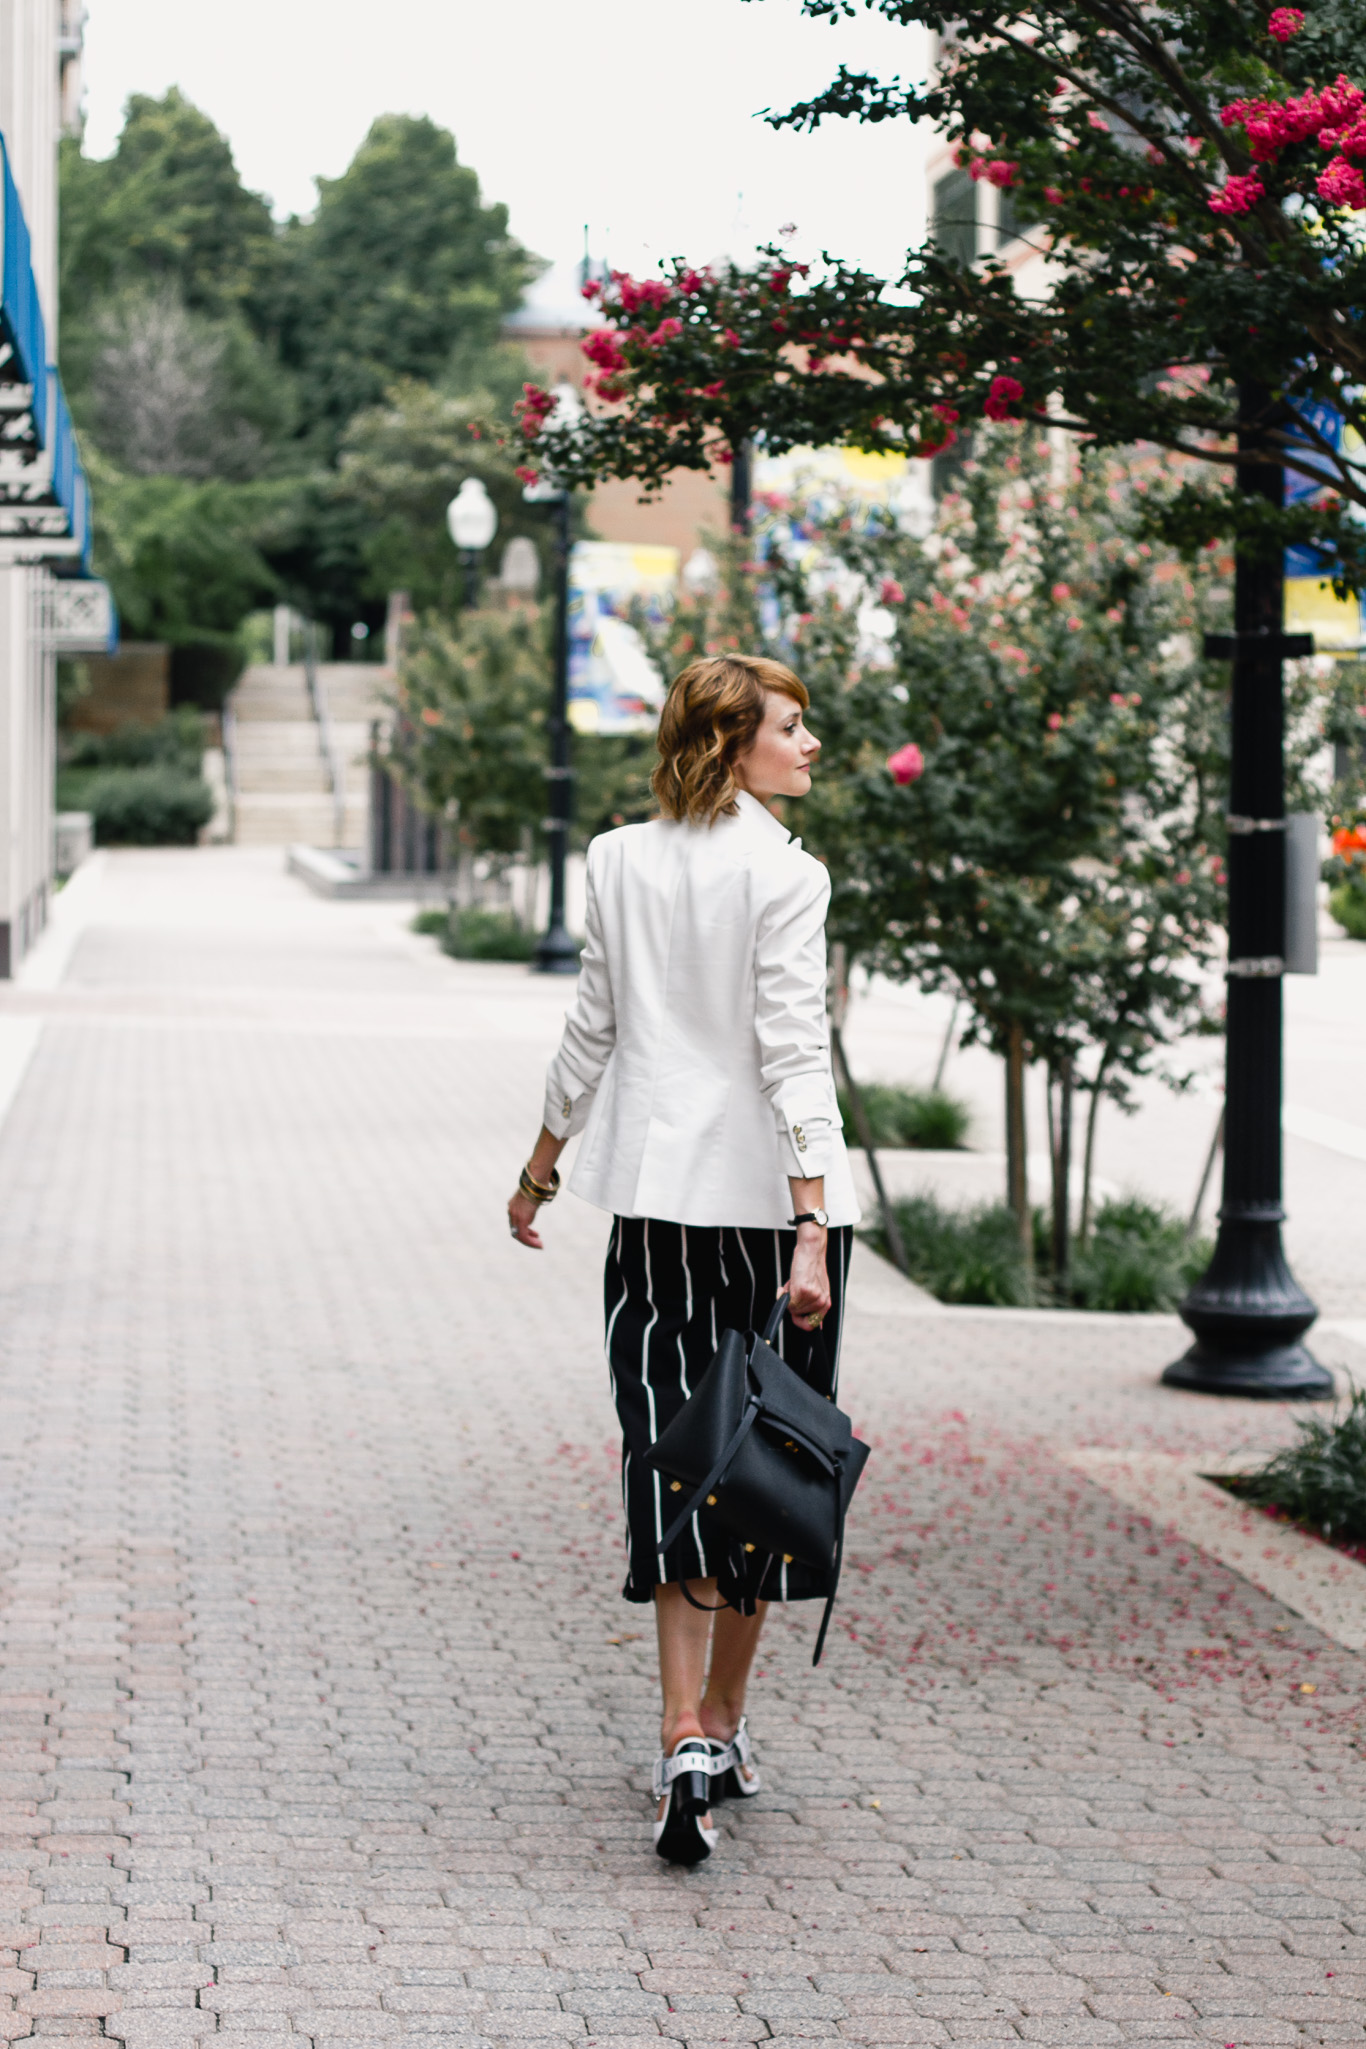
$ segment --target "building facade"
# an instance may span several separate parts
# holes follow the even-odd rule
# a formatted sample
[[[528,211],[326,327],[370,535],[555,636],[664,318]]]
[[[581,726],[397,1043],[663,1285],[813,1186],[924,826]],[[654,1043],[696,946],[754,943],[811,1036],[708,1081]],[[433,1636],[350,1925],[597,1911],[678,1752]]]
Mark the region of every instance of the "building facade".
[[[72,587],[88,570],[89,499],[57,370],[58,143],[64,125],[79,122],[82,7],[79,0],[0,0],[0,976],[11,974],[46,922],[52,880],[56,660],[66,616],[89,608],[89,590]]]

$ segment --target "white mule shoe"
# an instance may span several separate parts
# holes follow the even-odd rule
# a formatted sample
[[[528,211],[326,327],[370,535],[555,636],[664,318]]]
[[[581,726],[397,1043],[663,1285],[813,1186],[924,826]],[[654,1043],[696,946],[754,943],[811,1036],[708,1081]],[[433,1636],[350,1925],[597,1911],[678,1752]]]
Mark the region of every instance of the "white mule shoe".
[[[761,1774],[753,1763],[752,1748],[748,1737],[746,1720],[742,1717],[734,1737],[728,1746],[717,1746],[720,1753],[716,1761],[721,1773],[716,1790],[718,1798],[752,1798],[762,1790]]]
[[[653,1823],[654,1845],[658,1856],[677,1864],[692,1865],[707,1859],[717,1842],[718,1830],[703,1825],[702,1818],[710,1810],[712,1778],[727,1768],[728,1752],[715,1757],[706,1739],[686,1737],[679,1740],[672,1757],[659,1756],[653,1769],[652,1783],[655,1799],[667,1797],[668,1802],[663,1819]]]

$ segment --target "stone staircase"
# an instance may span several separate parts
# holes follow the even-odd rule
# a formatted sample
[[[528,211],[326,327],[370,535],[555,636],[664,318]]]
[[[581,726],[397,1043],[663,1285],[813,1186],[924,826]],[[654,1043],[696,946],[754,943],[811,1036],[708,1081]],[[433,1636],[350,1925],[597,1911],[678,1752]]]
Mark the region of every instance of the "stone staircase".
[[[324,664],[317,669],[320,700],[328,712],[334,758],[339,765],[343,785],[340,804],[334,792],[320,724],[312,713],[304,665],[259,664],[247,669],[229,699],[236,844],[360,848],[365,845],[368,808],[367,754],[371,720],[381,713],[380,695],[388,683],[388,672],[372,664]]]

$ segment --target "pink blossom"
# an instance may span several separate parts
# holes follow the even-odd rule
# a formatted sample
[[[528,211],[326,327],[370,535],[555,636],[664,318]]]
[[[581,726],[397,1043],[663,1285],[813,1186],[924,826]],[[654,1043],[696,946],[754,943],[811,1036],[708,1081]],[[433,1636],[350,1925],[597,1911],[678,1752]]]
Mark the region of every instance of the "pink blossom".
[[[522,483],[528,485],[536,483],[539,478],[539,472],[534,466],[522,464],[516,467],[515,474]]]
[[[1067,627],[1069,631],[1081,631],[1083,622],[1078,616],[1069,616],[1066,622]]]
[[[992,380],[984,407],[985,417],[997,423],[1011,418],[1009,406],[1024,397],[1024,386],[1016,379],[1006,375],[997,375]]]
[[[719,379],[701,388],[700,395],[709,398],[714,398],[720,396],[724,389],[724,381]]]
[[[881,580],[879,591],[879,601],[883,606],[904,603],[905,593],[903,588],[895,578],[887,577]]]
[[[1185,869],[1176,872],[1174,879],[1178,885],[1185,886],[1189,885],[1191,881],[1191,872]]]
[[[959,420],[960,414],[957,408],[941,402],[936,402],[932,407],[932,411],[936,417],[950,424],[955,423]]]
[[[888,757],[886,764],[896,784],[904,787],[916,781],[924,771],[924,757],[919,747],[914,742],[908,742]]]
[[[1331,204],[1344,206],[1358,210],[1366,209],[1366,178],[1361,170],[1351,165],[1343,157],[1338,157],[1316,178],[1316,188],[1321,197]]]
[[[590,279],[581,286],[581,295],[585,300],[592,301],[600,296],[602,288],[600,282]]]
[[[695,296],[703,289],[707,281],[707,274],[689,267],[678,281],[679,291],[688,296]]]
[[[603,328],[590,332],[581,342],[582,351],[599,369],[609,372],[618,371],[626,367],[626,359],[615,330]]]
[[[1222,215],[1232,216],[1247,214],[1265,195],[1265,189],[1259,176],[1255,173],[1233,174],[1227,178],[1222,191],[1210,197],[1208,204],[1210,210]]]
[[[1095,109],[1088,109],[1087,117],[1088,125],[1094,129],[1105,133],[1109,132],[1107,120]]]
[[[1043,189],[1046,202],[1053,205],[1059,205],[1063,203],[1064,196],[1060,188],[1053,186],[1048,186]]]
[[[1049,730],[1056,732],[1061,728],[1063,722],[1062,713],[1055,711],[1047,715],[1046,724]]]
[[[1124,694],[1115,692],[1110,694],[1109,702],[1113,706],[1124,708],[1127,704],[1127,700]]]
[[[1286,43],[1300,33],[1304,23],[1304,14],[1301,9],[1290,7],[1278,7],[1271,13],[1267,25],[1268,32],[1277,42]]]
[[[1120,606],[1113,606],[1106,609],[1105,618],[1112,623],[1120,623],[1124,618],[1124,608]]]
[[[662,320],[654,331],[646,337],[647,344],[654,348],[660,347],[666,342],[681,334],[683,330],[683,324],[678,318],[670,316]]]
[[[728,347],[739,347],[739,336],[732,328],[726,327],[722,333],[722,345]]]
[[[985,181],[999,189],[1006,189],[1014,183],[1019,169],[1018,162],[1001,159],[974,159],[969,166],[969,175],[975,181]]]
[[[643,307],[659,310],[667,303],[672,294],[670,286],[662,280],[635,280],[627,273],[614,270],[611,275],[622,310],[630,316]]]
[[[1051,596],[1054,601],[1059,603],[1064,602],[1071,597],[1071,588],[1066,582],[1060,581],[1052,585]]]

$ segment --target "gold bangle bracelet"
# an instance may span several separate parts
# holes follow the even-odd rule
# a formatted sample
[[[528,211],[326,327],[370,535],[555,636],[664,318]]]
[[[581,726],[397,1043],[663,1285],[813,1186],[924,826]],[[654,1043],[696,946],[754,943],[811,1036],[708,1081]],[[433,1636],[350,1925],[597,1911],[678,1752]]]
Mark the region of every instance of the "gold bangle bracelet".
[[[552,1201],[558,1192],[560,1185],[560,1177],[557,1169],[552,1168],[549,1186],[535,1180],[528,1165],[521,1170],[519,1178],[519,1190],[530,1200],[539,1205]]]

